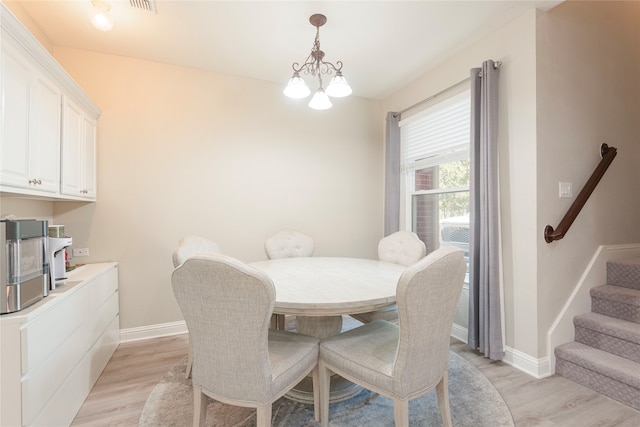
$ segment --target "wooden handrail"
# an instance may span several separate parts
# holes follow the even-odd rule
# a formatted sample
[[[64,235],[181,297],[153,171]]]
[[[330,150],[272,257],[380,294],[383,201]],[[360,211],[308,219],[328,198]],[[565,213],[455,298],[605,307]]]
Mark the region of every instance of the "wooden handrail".
[[[601,153],[602,159],[572,205],[570,207],[556,229],[549,225],[545,226],[544,235],[545,241],[549,243],[563,238],[596,187],[602,177],[618,153],[616,147],[608,147],[607,144],[601,144]]]

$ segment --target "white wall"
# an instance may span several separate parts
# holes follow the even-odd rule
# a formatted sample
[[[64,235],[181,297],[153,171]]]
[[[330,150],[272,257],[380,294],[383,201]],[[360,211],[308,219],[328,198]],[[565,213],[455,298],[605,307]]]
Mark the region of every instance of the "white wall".
[[[181,320],[169,288],[170,254],[178,239],[185,233],[200,233],[218,241],[226,252],[246,261],[263,259],[262,241],[269,233],[287,225],[300,228],[316,237],[318,255],[376,256],[375,247],[382,233],[382,137],[385,112],[402,109],[467,77],[469,70],[488,58],[501,61],[500,133],[503,237],[507,346],[534,358],[547,358],[545,335],[598,245],[640,242],[640,190],[640,100],[640,2],[605,2],[566,2],[546,13],[530,12],[453,56],[381,104],[353,97],[338,101],[331,111],[317,112],[281,96],[279,85],[125,58],[58,48],[54,55],[104,111],[99,123],[99,198],[96,204],[33,201],[1,198],[0,213],[53,219],[64,224],[76,247],[90,247],[92,257],[73,260],[77,262],[119,261],[121,265],[121,312],[123,329]],[[557,199],[557,181],[571,181],[577,193],[599,160],[597,149],[602,141],[618,148],[619,155],[565,238],[548,246],[542,238],[545,225],[556,226],[572,200]]]
[[[457,53],[383,103],[383,112],[401,110],[467,77],[469,68],[478,66],[485,58],[503,61],[500,73],[500,159],[501,175],[506,332],[506,346],[526,363],[543,365],[548,357],[546,335],[599,245],[634,243],[640,241],[640,168],[640,21],[640,2],[607,1],[603,2],[566,2],[544,13],[532,11],[484,39]],[[543,234],[546,224],[556,227],[573,200],[558,198],[558,181],[573,181],[576,196],[599,161],[599,147],[603,141],[618,148],[618,156],[565,238],[550,245],[544,241]]]
[[[551,244],[538,239],[538,273],[539,331],[546,332],[578,282],[585,268],[600,245],[636,243],[640,241],[640,119],[640,3],[623,1],[567,2],[540,16],[538,23],[538,105],[537,184],[538,212],[537,235],[542,236],[546,224],[556,227],[574,199],[558,199],[558,181],[572,182],[576,196],[600,161],[599,147],[603,142],[618,149],[618,155],[564,238]],[[546,347],[545,337],[542,333],[538,338],[541,353]]]
[[[490,35],[457,53],[417,81],[413,82],[383,103],[383,111],[398,111],[436,93],[469,76],[470,69],[481,65],[484,60],[490,59],[503,62],[500,71],[500,98],[499,135],[500,152],[503,236],[506,331],[506,344],[532,355],[536,354],[537,319],[536,302],[536,237],[535,233],[536,215],[536,148],[536,116],[535,77],[536,73],[535,40],[536,11],[531,11]]]
[[[121,328],[128,329],[182,320],[170,287],[171,254],[179,239],[186,234],[200,234],[218,242],[225,253],[247,262],[265,259],[263,239],[280,228],[293,227],[312,235],[316,242],[316,254],[376,258],[377,241],[382,237],[382,147],[379,103],[355,97],[337,100],[329,111],[310,110],[305,102],[284,98],[281,85],[139,60],[57,47],[55,56],[103,111],[98,127],[98,201],[94,204],[55,202],[54,215],[74,240],[74,247],[88,247],[92,256],[71,260],[75,262],[119,261]]]

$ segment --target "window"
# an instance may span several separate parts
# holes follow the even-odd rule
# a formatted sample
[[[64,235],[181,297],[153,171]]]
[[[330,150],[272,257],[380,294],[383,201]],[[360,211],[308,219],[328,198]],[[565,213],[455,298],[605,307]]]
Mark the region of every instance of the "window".
[[[426,245],[428,253],[436,249],[442,244],[453,244],[462,248],[468,256],[469,232],[470,132],[470,90],[465,91],[438,103],[423,111],[400,122],[401,131],[402,165],[404,184],[404,215],[405,227],[415,232]]]

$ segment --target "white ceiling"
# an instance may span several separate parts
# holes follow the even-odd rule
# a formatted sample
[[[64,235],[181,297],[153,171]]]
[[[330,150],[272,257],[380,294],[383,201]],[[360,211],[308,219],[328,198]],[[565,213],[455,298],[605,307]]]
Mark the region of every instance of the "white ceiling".
[[[115,28],[109,32],[101,32],[93,28],[89,21],[91,0],[1,0],[5,3],[19,2],[27,13],[55,45],[133,57],[225,73],[285,84],[292,72],[291,63],[305,61],[313,44],[316,29],[307,20],[314,13],[326,14],[327,22],[320,30],[321,47],[328,62],[344,62],[343,73],[358,96],[383,100],[396,90],[424,73],[477,38],[490,33],[530,9],[536,7],[546,10],[562,2],[557,0],[443,1],[219,1],[156,0],[157,14],[129,6],[129,0],[111,0]]]

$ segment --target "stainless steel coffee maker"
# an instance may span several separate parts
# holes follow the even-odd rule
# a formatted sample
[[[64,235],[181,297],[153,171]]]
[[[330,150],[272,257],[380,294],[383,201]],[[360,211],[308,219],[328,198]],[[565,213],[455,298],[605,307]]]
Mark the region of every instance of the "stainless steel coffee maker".
[[[25,219],[27,220],[0,220],[0,314],[12,313],[23,309],[47,296],[49,289],[49,270],[47,248],[48,222],[44,220]]]

